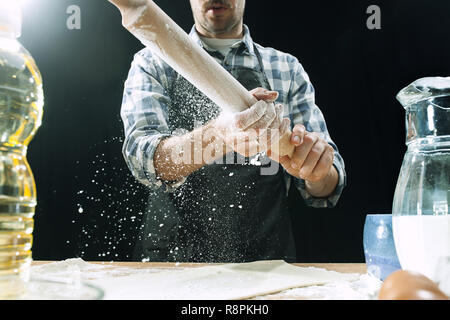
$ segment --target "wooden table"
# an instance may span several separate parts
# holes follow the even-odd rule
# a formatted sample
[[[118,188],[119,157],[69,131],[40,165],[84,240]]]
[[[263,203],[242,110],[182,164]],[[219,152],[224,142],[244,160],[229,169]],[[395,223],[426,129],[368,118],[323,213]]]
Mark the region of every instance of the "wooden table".
[[[214,264],[194,263],[181,263],[177,264],[173,263],[165,263],[143,262],[90,262],[90,263],[106,265],[116,267],[124,267],[140,269],[150,268],[169,268],[182,267],[187,268],[192,267],[192,268],[205,266]],[[322,268],[326,269],[330,271],[334,271],[344,273],[354,273],[363,274],[367,273],[367,269],[365,263],[293,263],[293,265],[301,267],[313,267]],[[55,261],[33,261],[32,265],[36,266],[53,262]]]
[[[196,268],[215,264],[193,263],[165,263],[143,262],[90,262],[88,263],[98,264],[114,268],[119,268],[121,267],[139,270],[148,269],[160,269],[183,268]],[[330,271],[334,271],[342,273],[350,273],[363,274],[367,273],[367,269],[365,263],[294,263],[293,265],[301,267],[313,267],[322,268]],[[300,300],[303,298],[296,296],[290,296],[285,293],[283,294],[274,294],[266,296],[261,296],[256,298],[268,300],[291,300],[295,299]],[[39,266],[50,263],[55,261],[33,261],[31,266]]]

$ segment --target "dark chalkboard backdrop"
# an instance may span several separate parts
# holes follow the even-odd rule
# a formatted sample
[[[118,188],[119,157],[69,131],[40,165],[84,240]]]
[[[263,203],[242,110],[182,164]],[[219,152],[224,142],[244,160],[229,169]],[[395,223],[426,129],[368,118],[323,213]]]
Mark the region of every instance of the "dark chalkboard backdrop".
[[[324,113],[331,134],[345,160],[348,177],[348,186],[336,208],[324,210],[305,208],[297,192],[291,192],[290,197],[298,251],[298,262],[363,262],[362,234],[365,215],[369,213],[390,213],[393,194],[404,151],[404,111],[394,97],[398,91],[416,79],[427,76],[450,76],[450,2],[446,0],[408,0],[274,1],[248,0],[245,20],[256,42],[293,54],[300,60],[315,86],[317,103]],[[34,57],[43,75],[45,95],[45,110],[43,124],[29,148],[28,158],[36,179],[38,190],[38,205],[36,209],[33,254],[34,259],[42,260],[81,257],[86,260],[129,260],[145,206],[146,190],[134,181],[125,164],[121,152],[123,126],[119,116],[123,87],[133,56],[143,45],[122,28],[120,14],[107,0],[31,0],[24,12],[23,34],[21,41]],[[193,24],[189,1],[156,1],[184,30],[189,31]],[[374,3],[381,8],[381,29],[367,29],[367,8]],[[77,5],[81,11],[81,29],[68,29],[67,21],[73,11],[66,12],[70,5]]]

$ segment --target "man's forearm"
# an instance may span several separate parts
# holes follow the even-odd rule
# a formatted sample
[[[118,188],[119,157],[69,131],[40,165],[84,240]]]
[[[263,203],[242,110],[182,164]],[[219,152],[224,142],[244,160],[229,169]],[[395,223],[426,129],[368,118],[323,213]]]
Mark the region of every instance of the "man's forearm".
[[[329,197],[327,196],[331,195],[336,188],[339,181],[339,175],[335,167],[332,166],[327,176],[323,179],[317,182],[313,182],[307,181],[305,183],[307,192],[315,197],[320,198]]]
[[[223,142],[216,133],[211,122],[182,136],[173,136],[162,141],[158,146],[154,155],[154,165],[157,177],[162,180],[169,181],[177,181],[188,176],[204,166],[223,156],[226,152],[226,148]]]

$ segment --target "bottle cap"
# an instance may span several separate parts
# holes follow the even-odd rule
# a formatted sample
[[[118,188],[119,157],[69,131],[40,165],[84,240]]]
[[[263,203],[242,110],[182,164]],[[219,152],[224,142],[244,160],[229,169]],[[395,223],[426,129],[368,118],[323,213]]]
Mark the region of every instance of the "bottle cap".
[[[0,33],[5,33],[10,34],[17,38],[21,36],[22,20],[22,14],[20,6],[17,0],[0,0]]]

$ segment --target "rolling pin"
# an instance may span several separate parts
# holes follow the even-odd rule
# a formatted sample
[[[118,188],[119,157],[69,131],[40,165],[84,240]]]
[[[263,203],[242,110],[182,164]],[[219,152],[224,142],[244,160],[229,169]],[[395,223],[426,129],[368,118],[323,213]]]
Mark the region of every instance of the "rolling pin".
[[[161,9],[152,0],[108,0],[120,10],[122,17],[122,25],[170,66],[220,107],[223,112],[242,112],[257,102],[256,98],[203,49],[191,40],[187,33],[180,27]],[[277,153],[281,156],[287,155],[292,158],[294,147],[290,142],[291,131],[284,134],[280,139]]]

